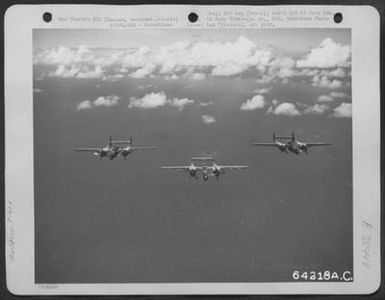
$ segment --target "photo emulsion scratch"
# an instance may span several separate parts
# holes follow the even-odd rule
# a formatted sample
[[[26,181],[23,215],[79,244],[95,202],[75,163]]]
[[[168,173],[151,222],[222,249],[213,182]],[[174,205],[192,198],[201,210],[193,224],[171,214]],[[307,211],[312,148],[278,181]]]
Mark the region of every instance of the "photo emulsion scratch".
[[[234,282],[353,281],[352,120],[351,29],[332,29],[277,29],[148,29],[144,30],[88,29],[33,29],[33,71],[35,251],[35,282],[41,284],[80,283],[151,283]]]

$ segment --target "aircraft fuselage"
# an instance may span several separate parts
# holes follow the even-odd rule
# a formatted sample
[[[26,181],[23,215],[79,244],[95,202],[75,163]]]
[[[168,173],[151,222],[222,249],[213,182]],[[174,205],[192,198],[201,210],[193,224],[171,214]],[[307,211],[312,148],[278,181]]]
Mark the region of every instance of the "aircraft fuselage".
[[[307,145],[304,143],[296,141],[288,141],[286,145],[287,149],[291,152],[297,155],[298,155],[302,152],[307,152]]]

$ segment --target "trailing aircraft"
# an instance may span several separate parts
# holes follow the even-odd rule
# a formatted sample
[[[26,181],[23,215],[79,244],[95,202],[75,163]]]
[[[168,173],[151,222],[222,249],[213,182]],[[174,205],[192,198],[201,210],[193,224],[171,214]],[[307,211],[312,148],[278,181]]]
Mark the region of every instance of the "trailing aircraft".
[[[131,138],[127,141],[113,141],[110,135],[108,145],[104,147],[82,148],[75,148],[74,151],[83,152],[93,152],[94,155],[98,156],[101,161],[103,157],[107,157],[112,160],[119,155],[123,156],[124,160],[126,160],[127,156],[132,153],[136,151],[141,151],[156,150],[156,147],[139,147],[133,146],[133,139]]]
[[[291,136],[276,136],[274,131],[273,134],[273,143],[254,143],[255,146],[260,146],[277,147],[280,151],[281,153],[284,152],[286,153],[291,152],[297,155],[298,155],[302,152],[303,152],[308,155],[308,150],[310,147],[321,146],[331,145],[330,143],[326,142],[302,142],[296,139],[294,132],[293,132]],[[282,142],[278,140],[286,140],[286,142]]]

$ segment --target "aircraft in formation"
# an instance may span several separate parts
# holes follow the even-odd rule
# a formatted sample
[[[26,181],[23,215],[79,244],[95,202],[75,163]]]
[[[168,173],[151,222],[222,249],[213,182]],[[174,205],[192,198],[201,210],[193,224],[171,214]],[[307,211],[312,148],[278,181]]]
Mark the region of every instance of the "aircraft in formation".
[[[184,171],[188,173],[190,177],[198,179],[198,174],[201,173],[203,181],[207,181],[210,176],[215,176],[218,181],[221,174],[225,174],[225,170],[242,170],[249,167],[246,165],[218,165],[212,155],[206,155],[208,156],[196,157],[192,157],[189,165],[179,166],[162,166],[161,170],[169,170]],[[120,155],[125,161],[129,154],[138,151],[158,150],[156,147],[141,147],[133,146],[133,139],[130,137],[128,141],[122,140],[113,141],[111,136],[110,136],[108,145],[103,147],[85,148],[75,148],[74,151],[85,152],[91,152],[102,160],[104,156],[112,160]],[[291,136],[276,136],[275,132],[273,132],[273,143],[254,143],[255,146],[261,146],[276,147],[282,152],[288,153],[291,152],[297,155],[303,152],[307,154],[310,147],[332,145],[327,142],[302,142],[296,139],[294,131]],[[198,165],[197,162],[201,162]]]
[[[184,171],[188,173],[190,177],[198,179],[197,173],[202,173],[202,179],[206,182],[209,178],[209,176],[215,176],[218,181],[220,175],[224,174],[225,170],[240,170],[248,168],[246,165],[218,165],[215,161],[214,157],[210,156],[206,156],[204,157],[192,157],[189,165],[181,166],[162,166],[161,169],[164,170],[169,170]],[[202,163],[199,166],[193,163],[198,161]]]
[[[330,143],[326,142],[302,142],[296,139],[294,132],[293,132],[291,136],[276,136],[274,131],[273,134],[273,143],[254,143],[255,146],[259,146],[276,147],[280,150],[281,154],[283,152],[287,153],[291,152],[297,155],[298,155],[303,152],[308,155],[308,150],[310,147],[321,146],[331,145]],[[280,140],[285,140],[285,142],[279,141]]]
[[[127,156],[132,153],[136,151],[146,151],[157,150],[157,147],[139,147],[133,146],[133,139],[130,137],[128,141],[113,141],[110,135],[108,145],[104,147],[84,148],[75,148],[74,151],[83,152],[93,152],[94,155],[98,156],[101,161],[103,157],[107,157],[112,160],[120,154],[126,161]]]

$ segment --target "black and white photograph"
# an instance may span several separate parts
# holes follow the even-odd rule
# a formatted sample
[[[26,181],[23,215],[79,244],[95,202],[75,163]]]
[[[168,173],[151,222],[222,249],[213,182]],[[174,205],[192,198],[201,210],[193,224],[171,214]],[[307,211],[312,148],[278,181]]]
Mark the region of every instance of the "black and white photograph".
[[[293,281],[297,271],[305,276],[336,276],[333,280],[353,281],[352,250],[352,122],[350,29],[215,30],[133,31],[66,29],[38,29],[33,32],[34,50],[34,129],[36,272],[36,283],[163,282],[258,282]]]
[[[16,294],[191,294],[342,294],[375,292],[379,278],[379,92],[379,79],[375,64],[378,60],[375,16],[365,26],[374,30],[366,35],[353,21],[374,13],[371,9],[318,7],[266,8],[209,7],[192,9],[182,6],[134,8],[98,7],[82,6],[75,12],[70,7],[44,7],[31,12],[25,6],[12,10],[7,15],[7,35],[20,36],[21,43],[8,42],[6,49],[6,193],[7,286]],[[16,26],[16,17],[27,13],[25,25]],[[16,72],[12,66],[16,61],[25,68]]]

